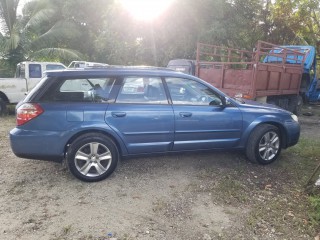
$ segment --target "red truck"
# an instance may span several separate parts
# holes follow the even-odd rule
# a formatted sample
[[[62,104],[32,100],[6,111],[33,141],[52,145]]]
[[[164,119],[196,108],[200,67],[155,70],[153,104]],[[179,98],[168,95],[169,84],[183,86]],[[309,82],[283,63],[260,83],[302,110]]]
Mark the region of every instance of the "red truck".
[[[297,114],[300,113],[303,102],[301,94],[301,88],[303,84],[303,78],[304,64],[307,53],[305,50],[297,49],[276,45],[259,40],[253,51],[249,51],[223,47],[219,46],[199,43],[197,45],[197,55],[196,60],[175,59],[169,62],[168,67],[183,72],[194,75],[206,81],[226,93],[232,97],[238,97],[260,101],[274,104]]]

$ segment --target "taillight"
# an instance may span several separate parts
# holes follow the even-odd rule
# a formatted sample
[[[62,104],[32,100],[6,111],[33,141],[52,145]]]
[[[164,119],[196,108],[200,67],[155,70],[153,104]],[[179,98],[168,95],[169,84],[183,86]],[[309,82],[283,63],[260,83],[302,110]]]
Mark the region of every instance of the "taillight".
[[[44,111],[39,104],[29,103],[24,103],[17,109],[16,118],[17,125],[20,126],[22,125],[43,113]]]

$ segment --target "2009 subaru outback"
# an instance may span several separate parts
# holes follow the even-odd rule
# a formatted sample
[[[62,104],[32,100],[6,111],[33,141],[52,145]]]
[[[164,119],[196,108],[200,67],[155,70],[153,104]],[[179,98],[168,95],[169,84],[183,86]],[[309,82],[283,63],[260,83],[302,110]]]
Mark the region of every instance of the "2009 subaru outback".
[[[271,105],[264,105],[253,102],[247,103],[230,98],[209,84],[195,77],[165,69],[137,67],[109,67],[103,69],[65,70],[48,72],[46,77],[37,85],[16,108],[17,125],[10,133],[11,146],[14,153],[19,157],[34,159],[61,161],[65,159],[70,170],[77,178],[86,181],[98,181],[106,178],[115,170],[119,157],[125,156],[155,153],[217,149],[235,149],[244,150],[249,160],[262,164],[268,164],[277,159],[281,150],[297,143],[300,135],[300,129],[297,117],[291,113]]]

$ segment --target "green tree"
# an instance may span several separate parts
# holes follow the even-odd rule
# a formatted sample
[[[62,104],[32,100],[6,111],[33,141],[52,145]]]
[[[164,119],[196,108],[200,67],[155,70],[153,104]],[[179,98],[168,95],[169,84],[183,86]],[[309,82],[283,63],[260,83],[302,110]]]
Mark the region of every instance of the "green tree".
[[[274,4],[271,7],[271,14],[272,24],[268,38],[268,40],[278,44],[301,44],[305,45],[307,44],[316,46],[320,35],[319,20],[320,22],[320,5],[318,0],[276,0]]]
[[[62,18],[72,22],[77,25],[77,28],[81,30],[78,37],[72,39],[69,43],[72,49],[77,49],[83,53],[86,60],[95,61],[106,62],[107,58],[102,56],[98,57],[99,55],[94,46],[97,40],[99,35],[104,31],[104,24],[109,14],[108,10],[113,4],[114,0],[96,0],[90,1],[89,5],[87,0],[69,0],[63,2],[62,11]]]
[[[68,0],[68,5],[72,6],[66,15],[70,15],[80,23],[86,23],[88,27],[84,27],[86,35],[81,40],[86,43],[82,48],[91,59],[112,64],[140,64],[165,66],[170,59],[177,58],[195,58],[196,42],[201,42],[240,48],[251,49],[259,39],[277,44],[305,44],[316,45],[319,38],[319,4],[317,0],[203,0],[194,1],[190,0],[176,0],[166,12],[151,22],[145,22],[134,19],[121,5],[118,1],[108,1],[104,3],[99,0],[92,1],[92,5],[87,9],[77,5],[75,0]],[[92,8],[98,13],[92,17]]]
[[[77,36],[78,32],[75,24],[71,21],[67,21],[61,18],[60,7],[64,1],[56,0],[35,0],[27,3],[24,7],[22,17],[17,16],[16,11],[19,1],[0,1],[0,5],[1,16],[5,25],[5,31],[0,40],[1,46],[1,54],[2,58],[9,62],[12,69],[14,69],[16,63],[25,60],[45,60],[66,62],[72,60],[80,58],[81,54],[77,51],[69,49],[67,44],[70,39]]]
[[[136,21],[117,0],[92,0],[89,5],[87,0],[33,0],[26,5],[23,11],[23,16],[16,18],[16,12],[18,1],[0,0],[0,14],[6,26],[0,39],[0,47],[2,58],[14,63],[25,59],[42,60],[57,60],[65,62],[80,58],[84,60],[103,62],[111,64],[139,64],[165,66],[170,59],[177,58],[185,58],[194,59],[196,52],[196,43],[200,42],[239,48],[251,49],[259,39],[277,44],[304,44],[317,45],[320,34],[320,13],[318,0],[197,0],[176,0],[162,15],[150,22]],[[78,51],[69,50],[74,49]]]

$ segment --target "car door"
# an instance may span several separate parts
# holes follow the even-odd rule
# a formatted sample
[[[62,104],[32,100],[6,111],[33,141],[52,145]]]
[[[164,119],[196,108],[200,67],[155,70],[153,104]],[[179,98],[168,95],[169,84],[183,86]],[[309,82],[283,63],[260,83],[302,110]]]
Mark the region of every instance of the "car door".
[[[106,115],[106,121],[113,130],[120,136],[127,148],[129,154],[153,153],[158,152],[165,152],[170,150],[173,144],[174,128],[174,117],[172,107],[168,102],[168,101],[161,78],[155,77],[125,77],[123,80],[122,86],[116,99],[115,103],[109,105]]]
[[[222,96],[204,84],[191,79],[175,78],[166,78],[166,83],[171,97],[175,120],[175,125],[174,144],[173,151],[221,148],[228,148],[236,146],[240,139],[242,128],[242,115],[239,109],[235,106],[229,105],[225,106],[222,102]]]

